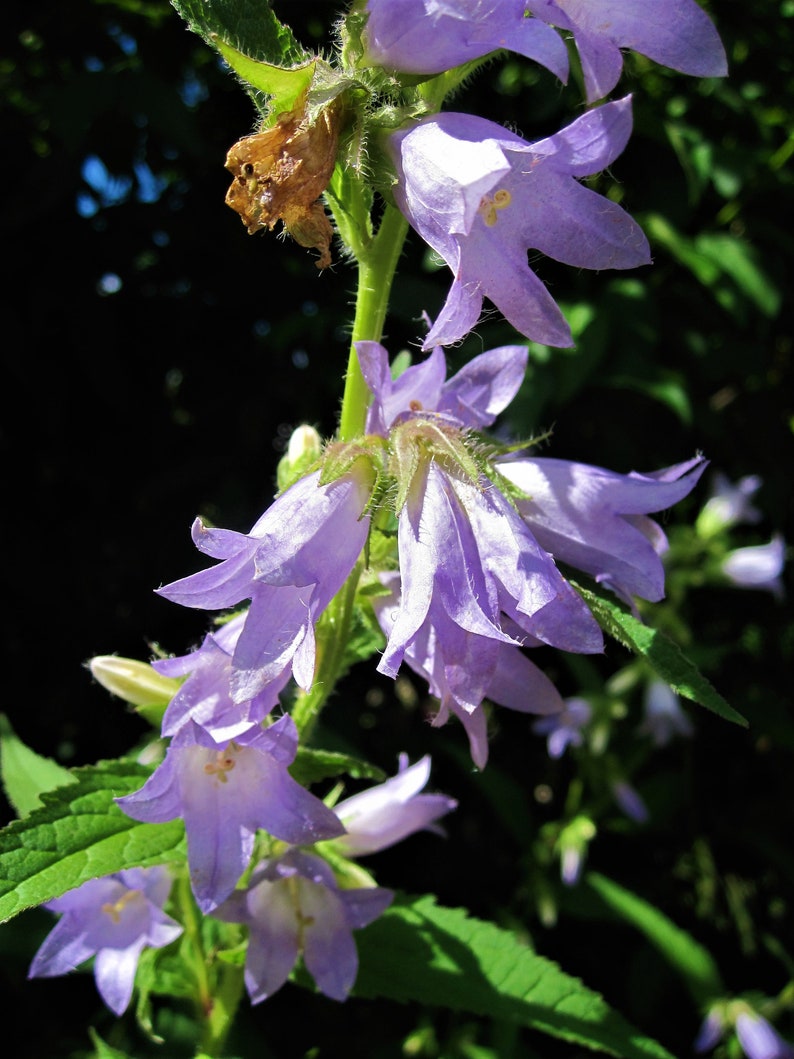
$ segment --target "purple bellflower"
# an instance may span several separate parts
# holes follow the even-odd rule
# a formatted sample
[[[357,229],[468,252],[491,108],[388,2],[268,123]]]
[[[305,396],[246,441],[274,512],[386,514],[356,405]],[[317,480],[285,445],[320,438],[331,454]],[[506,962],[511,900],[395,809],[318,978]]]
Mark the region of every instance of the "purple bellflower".
[[[345,828],[345,834],[334,840],[334,848],[341,850],[346,856],[358,857],[385,849],[419,830],[433,830],[439,833],[441,829],[434,825],[436,820],[457,807],[456,800],[442,794],[420,794],[429,780],[431,761],[427,755],[410,767],[406,755],[400,754],[398,774],[383,783],[344,800],[333,808]]]
[[[425,362],[407,369],[395,382],[391,379],[386,351],[374,342],[357,343],[363,374],[373,393],[369,429],[394,436],[416,429],[418,458],[405,460],[414,470],[398,519],[399,583],[396,573],[381,577],[390,594],[374,599],[375,610],[388,641],[378,670],[394,678],[403,660],[426,679],[441,705],[433,723],[441,726],[453,712],[464,724],[475,763],[482,768],[488,758],[484,697],[513,709],[543,714],[561,711],[563,702],[551,683],[516,647],[549,643],[566,650],[599,652],[603,644],[601,633],[588,608],[559,573],[552,559],[538,544],[511,504],[485,478],[473,483],[440,460],[422,455],[423,431],[446,438],[453,449],[463,430],[489,426],[519,388],[527,355],[524,347],[501,347],[478,356],[445,383],[445,357],[438,347]]]
[[[783,1038],[767,1019],[753,1011],[743,1002],[736,1001],[725,1004],[715,1005],[707,1014],[701,1026],[693,1046],[694,1050],[700,1054],[711,1050],[724,1038],[726,1030],[733,1024],[740,1046],[748,1059],[794,1059],[794,1046]],[[734,1013],[737,1007],[739,1013]]]
[[[756,524],[762,517],[762,512],[752,505],[751,499],[763,484],[761,478],[756,475],[743,476],[735,485],[722,473],[716,471],[711,488],[711,494],[699,514],[696,523],[696,529],[701,536],[707,536],[740,523]]]
[[[182,934],[182,927],[162,910],[171,889],[171,876],[164,866],[157,866],[147,869],[137,868],[89,881],[44,905],[49,910],[61,914],[61,918],[39,948],[29,969],[29,978],[64,975],[95,955],[94,972],[97,988],[104,1002],[118,1017],[126,1010],[131,999],[139,956],[144,948],[162,948]]]
[[[735,1026],[736,1034],[740,1044],[748,1059],[794,1059],[794,1046],[780,1036],[772,1025],[764,1018],[754,1012],[744,1011],[737,1016]]]
[[[450,627],[445,638],[440,637],[434,626],[427,622],[406,648],[404,661],[428,682],[430,693],[439,700],[439,708],[432,720],[433,727],[441,727],[453,713],[462,724],[468,738],[472,759],[478,768],[485,768],[488,757],[487,718],[482,704],[483,698],[516,711],[537,714],[559,714],[563,708],[563,700],[550,679],[514,645],[468,634]],[[373,601],[376,615],[385,635],[389,638],[400,608],[399,575],[384,575],[382,579],[392,590],[389,596],[376,597]]]
[[[160,594],[182,605],[212,610],[234,606],[247,599],[252,601],[233,653],[231,685],[234,702],[252,701],[271,681],[282,682],[285,668],[291,664],[292,674],[300,687],[308,690],[313,680],[315,660],[314,624],[349,575],[365,544],[370,519],[361,515],[370,495],[371,477],[359,460],[349,472],[329,484],[320,485],[318,471],[300,480],[275,500],[247,535],[228,530],[207,528],[197,519],[193,527],[193,539],[200,551],[222,561],[215,566],[160,588]]]
[[[694,0],[526,0],[525,7],[538,19],[572,33],[581,61],[588,102],[593,102],[607,95],[616,85],[621,75],[623,62],[620,48],[630,48],[667,67],[695,76],[724,76],[727,72],[726,56],[715,27],[707,15]]]
[[[474,357],[447,381],[446,359],[440,346],[435,347],[427,359],[407,368],[396,380],[392,379],[387,352],[383,346],[373,341],[356,342],[357,354],[365,380],[373,395],[367,418],[367,432],[386,436],[392,426],[425,410],[452,426],[479,430],[492,425],[500,412],[505,409],[518,391],[525,376],[528,354],[526,346],[510,345],[496,348]]]
[[[534,733],[547,736],[547,750],[550,757],[556,759],[561,758],[568,746],[581,746],[584,740],[583,730],[592,717],[592,707],[587,700],[575,697],[564,700],[564,708],[561,712],[541,718],[532,724]]]
[[[192,720],[182,726],[170,745],[163,762],[138,792],[116,799],[123,811],[134,819],[156,823],[182,817],[185,823],[191,884],[201,911],[208,913],[229,896],[253,855],[256,830],[262,828],[274,837],[293,844],[311,843],[341,835],[344,829],[335,814],[289,776],[288,767],[296,756],[298,741],[297,730],[291,717],[285,715],[266,730],[255,724],[228,743],[218,743]]]
[[[440,73],[503,48],[525,56],[548,68],[564,83],[568,79],[568,55],[560,36],[544,21],[526,17],[526,0],[459,0],[453,6],[443,0],[368,0],[366,10],[368,18],[364,33],[366,54],[362,62],[404,72],[426,74]]]
[[[649,811],[644,801],[636,789],[624,779],[618,779],[613,782],[611,786],[613,796],[618,806],[627,817],[636,823],[642,824],[647,822],[650,816]]]
[[[536,249],[556,260],[583,269],[628,269],[651,262],[648,244],[640,228],[621,207],[582,185],[578,179],[603,170],[621,153],[630,135],[632,122],[629,96],[585,113],[561,131],[533,144],[496,124],[474,115],[446,112],[422,120],[390,136],[390,147],[397,173],[394,195],[398,206],[421,237],[445,260],[455,276],[448,297],[422,348],[458,342],[476,325],[486,295],[518,331],[537,341],[554,346],[571,346],[571,332],[555,301],[527,264],[527,248]]]
[[[667,550],[667,539],[656,522],[647,517],[648,513],[661,511],[680,501],[692,490],[707,464],[701,456],[657,472],[620,474],[589,465],[548,458],[508,459],[497,464],[498,470],[530,499],[516,501],[516,506],[540,545],[559,560],[588,573],[630,603],[632,595],[656,602],[664,596],[664,572],[660,556]]]
[[[730,552],[723,560],[721,566],[722,573],[735,587],[767,590],[780,599],[783,595],[783,587],[781,576],[785,563],[786,546],[781,534],[776,534],[767,544],[740,548]]]
[[[646,686],[643,700],[644,718],[637,730],[640,734],[649,736],[656,747],[665,747],[677,736],[688,738],[693,735],[693,726],[689,717],[682,708],[680,699],[666,682],[658,679],[651,679]]]
[[[244,980],[252,1003],[259,1003],[275,993],[286,981],[299,955],[322,993],[335,1000],[345,1001],[355,980],[358,968],[358,958],[352,931],[372,923],[393,901],[392,891],[381,888],[339,889],[329,863],[313,854],[291,848],[283,856],[262,862],[253,874],[247,890],[235,892],[214,914],[223,920],[244,923],[250,928]]]
[[[187,678],[171,700],[163,718],[162,735],[171,738],[186,724],[192,721],[210,734],[217,743],[229,742],[263,720],[278,702],[278,694],[289,679],[290,672],[288,664],[280,676],[269,683],[249,701],[240,703],[233,701],[231,687],[233,654],[247,615],[239,614],[206,636],[198,649],[185,656],[154,661],[151,666],[162,676]]]

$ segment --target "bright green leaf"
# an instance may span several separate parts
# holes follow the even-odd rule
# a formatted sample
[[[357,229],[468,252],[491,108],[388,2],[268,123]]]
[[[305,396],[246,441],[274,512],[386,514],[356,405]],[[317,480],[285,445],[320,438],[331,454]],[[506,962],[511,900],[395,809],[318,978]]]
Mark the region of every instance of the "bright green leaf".
[[[217,47],[217,37],[245,56],[275,65],[289,67],[304,63],[310,57],[297,41],[289,28],[278,21],[273,13],[267,0],[172,0],[173,6],[188,24],[189,28]]]
[[[604,876],[590,871],[584,881],[608,907],[643,933],[678,973],[699,1008],[704,1009],[709,1002],[723,995],[724,991],[717,965],[706,949],[652,905]]]
[[[303,65],[289,69],[252,59],[225,42],[219,37],[215,36],[212,41],[230,67],[245,81],[258,90],[273,98],[271,111],[274,118],[279,114],[293,110],[301,96],[308,92],[316,70],[317,59],[313,59]]]
[[[669,1053],[655,1041],[642,1035],[607,1005],[600,996],[519,941],[512,933],[469,916],[465,910],[439,907],[432,896],[399,898],[374,924],[357,934],[360,968],[354,995],[369,998],[381,997],[449,1008],[510,1022],[627,1059],[670,1059]]]
[[[184,829],[181,819],[161,824],[144,824],[127,817],[112,799],[139,789],[150,774],[150,770],[131,762],[120,761],[72,770],[75,783],[43,795],[44,807],[35,810],[23,820],[15,821],[0,831],[0,923],[26,909],[52,899],[90,879],[138,866],[146,866],[184,857],[183,846]]]
[[[22,817],[42,805],[40,794],[76,781],[71,772],[51,759],[43,757],[29,748],[16,736],[5,715],[0,714],[0,773],[5,794],[18,815]]]
[[[643,657],[662,679],[666,681],[675,692],[701,705],[729,721],[747,727],[747,720],[729,705],[689,659],[685,657],[678,646],[660,631],[646,625],[628,612],[614,599],[571,582],[587,603],[602,629],[630,650]]]

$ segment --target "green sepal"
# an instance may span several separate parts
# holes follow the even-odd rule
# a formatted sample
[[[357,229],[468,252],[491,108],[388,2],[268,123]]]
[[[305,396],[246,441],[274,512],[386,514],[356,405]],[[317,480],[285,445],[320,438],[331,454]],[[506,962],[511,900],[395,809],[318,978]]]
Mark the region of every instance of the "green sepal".
[[[642,1035],[581,981],[564,973],[554,962],[535,953],[512,932],[469,916],[465,910],[439,906],[433,896],[409,897],[401,894],[377,921],[355,935],[361,964],[353,995],[364,998],[383,998],[443,1007],[529,1027],[537,1031],[626,1059],[672,1059],[660,1043]]]
[[[701,705],[726,720],[747,728],[749,723],[742,715],[732,708],[674,642],[659,630],[644,624],[616,601],[600,590],[587,589],[571,580],[572,585],[585,601],[602,629],[628,649],[643,657],[655,672],[678,694]]]
[[[185,860],[184,826],[181,819],[157,824],[141,823],[125,815],[112,799],[138,791],[152,771],[134,762],[124,760],[104,762],[71,770],[75,783],[41,794],[43,806],[0,830],[0,923],[25,910],[55,898],[89,880],[130,868]]]
[[[75,778],[71,771],[49,758],[43,757],[29,748],[17,737],[5,715],[0,713],[0,773],[3,789],[9,802],[19,817],[23,817],[43,804],[40,794],[75,782]]]

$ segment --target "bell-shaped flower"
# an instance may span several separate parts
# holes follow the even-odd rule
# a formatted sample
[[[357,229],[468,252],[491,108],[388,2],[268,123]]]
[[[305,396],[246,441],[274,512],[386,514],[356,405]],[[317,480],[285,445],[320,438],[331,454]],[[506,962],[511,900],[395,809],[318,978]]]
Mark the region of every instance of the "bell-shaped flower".
[[[689,738],[693,733],[693,724],[682,708],[680,699],[666,682],[655,678],[650,680],[646,686],[643,699],[644,719],[637,729],[638,733],[649,736],[657,747],[664,747],[678,736]]]
[[[577,697],[565,699],[564,708],[561,712],[541,718],[533,723],[532,730],[537,734],[547,736],[547,750],[550,757],[556,760],[563,755],[568,746],[581,746],[584,740],[583,730],[592,718],[592,707],[587,700]]]
[[[162,910],[170,892],[172,880],[167,868],[159,865],[148,869],[137,868],[89,881],[43,906],[62,916],[39,949],[29,969],[29,978],[64,975],[94,956],[94,974],[98,991],[109,1008],[118,1016],[128,1007],[132,995],[138,960],[144,948],[162,948],[182,934],[182,927]]]
[[[568,58],[562,39],[543,21],[526,17],[526,0],[459,0],[453,5],[441,0],[368,0],[366,7],[367,20],[364,32],[365,55],[361,62],[403,72],[426,74],[440,73],[500,49],[508,49],[540,63],[565,83],[568,72]]]
[[[563,700],[549,678],[523,654],[516,644],[520,641],[502,642],[491,637],[468,632],[450,621],[444,622],[442,612],[440,632],[427,620],[405,648],[404,661],[428,682],[429,692],[439,700],[439,710],[432,720],[433,727],[443,726],[453,713],[462,724],[468,739],[472,760],[478,768],[484,768],[488,759],[488,734],[483,699],[520,712],[547,715],[558,714],[563,708]],[[400,609],[399,575],[381,575],[389,594],[373,598],[373,605],[381,628],[389,640]],[[503,624],[524,639],[520,629],[513,630],[509,621],[503,618]]]
[[[442,794],[421,794],[429,779],[431,760],[427,755],[410,767],[406,755],[400,754],[398,774],[379,785],[372,787],[337,804],[333,809],[345,828],[345,834],[334,841],[334,847],[350,857],[356,857],[380,851],[400,841],[419,830],[440,830],[434,824],[436,820],[457,807],[456,800]]]
[[[783,1038],[769,1021],[752,1009],[742,1000],[720,1002],[711,1007],[701,1025],[693,1047],[698,1054],[710,1051],[721,1042],[732,1025],[742,1050],[748,1059],[794,1059],[794,1045]]]
[[[664,66],[695,76],[723,76],[728,72],[725,52],[713,23],[695,0],[527,0],[523,6],[540,20],[572,33],[580,57],[588,102],[593,102],[607,95],[616,85],[621,75],[623,62],[621,48],[629,48]]]
[[[769,591],[778,598],[783,597],[783,587],[781,576],[785,563],[786,546],[781,534],[777,534],[765,545],[749,546],[733,550],[722,560],[721,571],[731,584],[741,588],[760,589]]]
[[[735,485],[722,473],[716,471],[711,488],[711,494],[698,515],[695,526],[697,533],[702,537],[709,537],[740,523],[754,524],[761,521],[762,512],[752,505],[751,499],[763,484],[761,478],[756,475],[743,476]]]
[[[367,419],[367,432],[383,435],[398,421],[422,412],[433,412],[447,423],[458,427],[479,430],[492,425],[498,415],[514,398],[525,376],[528,354],[526,346],[509,345],[495,348],[473,358],[448,380],[446,358],[440,346],[435,347],[426,360],[410,366],[395,379],[391,375],[388,354],[383,346],[373,341],[356,342],[356,349],[363,376],[373,396]]]
[[[516,507],[539,544],[556,559],[586,572],[630,603],[632,595],[658,602],[664,595],[664,572],[660,556],[667,550],[667,539],[658,524],[647,517],[648,513],[661,511],[678,502],[692,490],[707,464],[702,456],[657,472],[620,474],[596,466],[549,458],[508,459],[497,463],[499,472],[522,491],[528,499],[516,499]]]
[[[186,724],[192,721],[206,731],[218,743],[229,742],[263,720],[278,702],[278,694],[289,679],[290,669],[286,665],[280,675],[249,700],[236,703],[232,697],[233,653],[246,619],[246,614],[239,614],[206,636],[198,649],[184,656],[154,661],[151,666],[160,674],[169,677],[186,677],[169,704],[162,721],[162,736],[171,738]]]
[[[222,561],[215,566],[160,588],[160,595],[186,606],[213,610],[234,606],[245,600],[252,600],[233,653],[231,686],[234,702],[252,701],[271,682],[281,680],[288,664],[297,683],[306,690],[312,684],[315,662],[314,624],[350,573],[363,548],[369,528],[369,518],[361,516],[369,497],[373,476],[359,460],[346,474],[327,484],[319,485],[319,471],[304,477],[276,499],[247,535],[228,530],[207,528],[199,519],[193,526],[193,539],[200,551]]]
[[[155,823],[183,817],[187,839],[191,884],[201,911],[209,912],[230,894],[252,857],[256,830],[261,828],[274,837],[293,844],[311,843],[341,835],[344,829],[336,815],[290,776],[287,768],[295,759],[298,743],[297,729],[291,717],[285,716],[266,729],[254,725],[227,743],[219,743],[192,721],[182,726],[172,741],[164,760],[138,792],[116,799],[123,811],[134,819]]]
[[[262,862],[255,871],[246,890],[236,892],[213,914],[226,921],[239,922],[250,927],[245,968],[245,985],[253,1003],[259,1003],[275,993],[286,981],[300,954],[321,993],[335,1000],[344,1001],[354,984],[358,969],[358,957],[352,931],[372,923],[393,901],[393,892],[381,888],[339,889],[329,864],[316,855],[292,849],[280,857]]]
[[[794,1046],[780,1035],[768,1020],[752,1011],[741,1011],[736,1018],[735,1027],[737,1037],[744,1053],[750,1059],[794,1059]]]
[[[605,169],[622,151],[632,130],[631,103],[629,97],[591,110],[554,135],[532,143],[481,117],[447,111],[427,118],[393,134],[388,142],[398,176],[393,192],[397,204],[416,231],[446,262],[455,276],[448,297],[424,343],[425,349],[457,342],[476,324],[486,295],[518,331],[539,342],[555,346],[571,346],[571,332],[558,306],[527,263],[527,248],[538,250],[557,261],[585,269],[632,268],[650,262],[649,244],[639,227],[620,206],[581,184],[578,179]]]

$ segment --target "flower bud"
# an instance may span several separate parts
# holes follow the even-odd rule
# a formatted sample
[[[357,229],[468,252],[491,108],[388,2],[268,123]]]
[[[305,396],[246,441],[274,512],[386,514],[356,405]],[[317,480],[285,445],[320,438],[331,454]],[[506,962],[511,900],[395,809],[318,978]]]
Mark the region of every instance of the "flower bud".
[[[88,664],[93,676],[104,688],[132,705],[152,723],[159,724],[166,707],[182,683],[179,679],[161,676],[149,664],[133,659],[111,655],[93,657]]]
[[[308,425],[302,425],[295,429],[290,437],[286,453],[279,462],[277,470],[277,483],[281,492],[299,478],[307,474],[322,452],[322,441],[318,432],[312,427]]]

